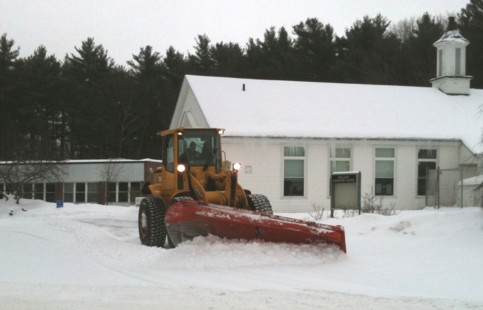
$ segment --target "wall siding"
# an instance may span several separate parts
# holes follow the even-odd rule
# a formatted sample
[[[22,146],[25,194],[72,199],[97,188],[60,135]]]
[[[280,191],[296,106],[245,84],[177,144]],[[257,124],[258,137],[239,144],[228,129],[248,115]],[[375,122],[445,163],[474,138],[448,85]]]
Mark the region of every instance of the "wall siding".
[[[351,147],[351,171],[361,171],[362,178],[361,193],[370,195],[374,195],[375,163],[375,148],[385,147],[395,149],[395,173],[394,196],[383,196],[383,207],[393,207],[400,210],[420,209],[425,207],[426,197],[417,195],[417,170],[418,160],[417,156],[419,148],[436,148],[438,152],[438,165],[443,169],[458,167],[460,152],[460,142],[451,142],[372,140],[347,140],[311,139],[244,138],[224,137],[223,141],[226,158],[232,162],[241,161],[244,167],[250,166],[250,174],[243,167],[239,174],[239,180],[241,185],[252,192],[266,195],[271,202],[275,212],[312,212],[315,206],[330,210],[329,188],[330,154],[330,149],[337,147]],[[283,146],[305,146],[305,195],[301,197],[283,197]]]
[[[184,103],[185,104],[181,117],[179,121],[180,123],[173,127],[209,127],[196,99],[190,87],[186,94],[186,97]]]
[[[274,202],[278,200],[280,193],[279,189],[281,180],[280,153],[280,145],[269,140],[261,139],[228,139],[224,138],[223,143],[224,151],[226,155],[226,159],[232,162],[242,162],[242,168],[239,174],[239,182],[245,188],[252,191],[253,193],[266,195],[270,201]],[[250,167],[251,173],[246,172],[247,167]]]
[[[417,196],[417,157],[418,149],[416,145],[408,144],[396,146],[396,161],[395,165],[396,183],[396,188],[394,200],[396,210],[397,209],[419,209],[425,204],[425,198]]]
[[[108,169],[109,163],[90,163],[88,164],[65,164],[63,170],[65,173],[63,176],[63,182],[98,182],[106,180],[103,176]],[[143,161],[138,163],[114,163],[112,164],[118,172],[116,179],[117,182],[134,181],[144,181],[144,165]]]

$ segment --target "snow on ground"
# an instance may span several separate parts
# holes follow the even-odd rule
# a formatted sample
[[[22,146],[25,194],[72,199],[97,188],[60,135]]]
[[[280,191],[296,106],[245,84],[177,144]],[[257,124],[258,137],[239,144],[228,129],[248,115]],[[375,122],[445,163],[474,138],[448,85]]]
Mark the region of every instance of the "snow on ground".
[[[17,207],[11,198],[8,202],[0,201],[0,303],[2,309],[164,309],[306,309],[322,308],[327,309],[355,308],[369,309],[448,309],[483,308],[483,212],[478,208],[451,208],[404,211],[398,215],[389,217],[367,214],[350,218],[326,219],[321,222],[331,224],[339,224],[345,226],[348,254],[343,254],[337,247],[320,245],[294,245],[225,240],[212,236],[181,244],[178,248],[170,250],[141,246],[137,235],[137,207],[104,206],[89,204],[74,205],[68,203],[57,209],[56,204],[22,199]],[[294,214],[299,218],[311,218],[306,214]]]

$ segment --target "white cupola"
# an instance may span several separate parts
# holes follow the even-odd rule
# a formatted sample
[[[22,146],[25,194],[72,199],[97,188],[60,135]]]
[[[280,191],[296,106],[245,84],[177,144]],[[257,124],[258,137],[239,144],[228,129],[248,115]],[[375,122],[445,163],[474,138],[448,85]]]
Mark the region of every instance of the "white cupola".
[[[437,49],[437,59],[436,78],[431,79],[432,87],[434,87],[449,95],[470,95],[470,81],[472,77],[466,75],[466,47],[470,42],[462,36],[457,28],[454,16],[450,17],[447,30],[440,39],[433,44]]]

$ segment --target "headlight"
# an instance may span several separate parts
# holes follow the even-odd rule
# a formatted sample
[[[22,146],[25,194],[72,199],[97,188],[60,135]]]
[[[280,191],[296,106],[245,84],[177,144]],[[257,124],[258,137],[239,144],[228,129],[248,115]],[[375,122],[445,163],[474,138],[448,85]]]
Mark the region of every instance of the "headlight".
[[[186,169],[185,165],[181,164],[180,163],[177,167],[177,171],[181,173],[185,172],[186,170]]]
[[[241,163],[237,163],[239,162],[233,164],[233,168],[235,171],[239,171],[241,168]]]

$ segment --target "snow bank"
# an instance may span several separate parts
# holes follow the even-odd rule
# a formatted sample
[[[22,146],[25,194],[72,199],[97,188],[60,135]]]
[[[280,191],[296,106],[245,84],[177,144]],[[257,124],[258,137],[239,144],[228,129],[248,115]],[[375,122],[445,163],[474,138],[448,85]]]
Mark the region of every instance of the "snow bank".
[[[195,239],[171,250],[141,246],[137,237],[137,207],[102,206],[93,204],[74,205],[66,203],[64,208],[57,209],[53,203],[23,200],[18,207],[12,200],[0,202],[0,301],[3,309],[57,309],[74,308],[111,309],[166,308],[199,309],[273,309],[281,307],[295,309],[331,308],[414,309],[483,307],[481,258],[483,254],[483,212],[478,208],[403,211],[400,215],[390,217],[368,214],[352,218],[332,219],[323,222],[343,225],[346,230],[348,254],[344,254],[336,247],[317,245],[294,245],[226,240],[213,236]],[[308,215],[296,214],[300,218]]]

